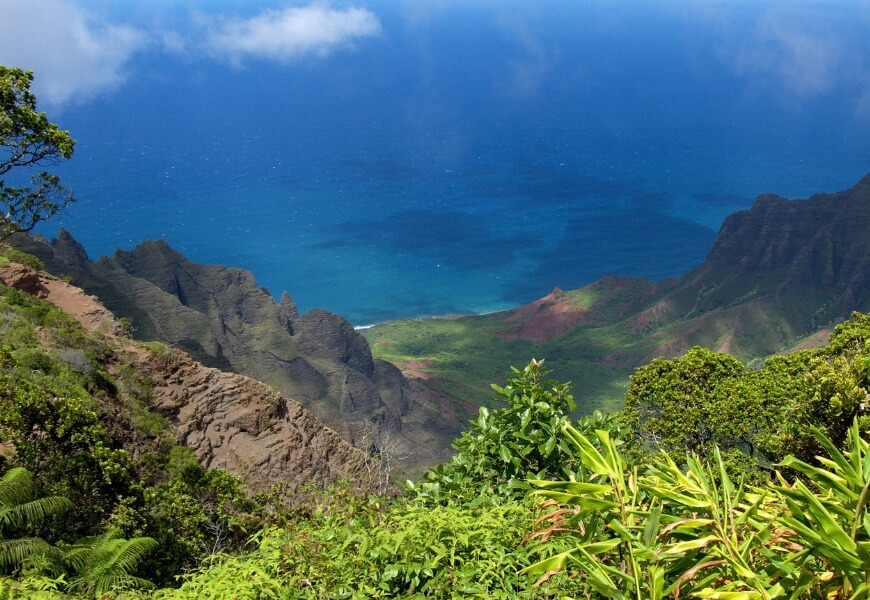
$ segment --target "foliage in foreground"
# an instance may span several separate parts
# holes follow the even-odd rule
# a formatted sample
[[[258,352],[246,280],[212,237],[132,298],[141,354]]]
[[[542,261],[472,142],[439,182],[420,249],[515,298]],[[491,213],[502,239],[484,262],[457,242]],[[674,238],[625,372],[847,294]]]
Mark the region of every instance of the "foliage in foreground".
[[[717,401],[739,397],[722,391],[746,389],[751,372],[725,358],[694,353],[667,366],[660,381],[641,370],[638,378],[661,398],[683,398],[681,426],[691,422],[705,441],[691,458],[674,450],[643,456],[633,420],[595,415],[573,424],[568,416],[573,404],[567,385],[548,380],[540,360],[513,371],[504,384],[493,386],[500,409],[483,411],[456,443],[457,456],[412,487],[407,499],[359,499],[340,487],[328,491],[297,511],[275,514],[268,498],[248,499],[228,473],[200,468],[180,448],[164,442],[134,456],[123,448],[102,417],[107,406],[125,407],[138,429],[160,439],[167,430],[135,395],[147,393],[147,384],[122,368],[111,374],[101,370],[101,358],[113,349],[86,336],[54,308],[14,291],[0,290],[0,319],[5,344],[0,350],[0,434],[13,442],[15,453],[3,458],[7,466],[31,465],[42,495],[71,494],[74,506],[61,520],[37,528],[70,562],[59,571],[43,559],[20,562],[14,579],[0,577],[0,598],[124,597],[193,598],[439,598],[661,597],[768,598],[864,597],[867,587],[870,518],[865,517],[870,463],[861,419],[864,407],[852,400],[866,393],[868,321],[861,315],[840,327],[827,350],[772,361],[778,376],[764,375],[762,393],[791,400],[786,413],[799,421],[788,432],[806,422],[812,444],[800,443],[801,454],[780,463],[789,478],[767,483],[765,471],[756,471],[761,486],[740,485],[731,473],[752,473],[733,469],[734,457],[754,455],[762,445],[757,421],[746,438],[721,434],[726,424],[737,432],[755,412],[742,412]],[[174,589],[121,591],[140,584],[135,568],[166,586],[179,563],[188,567]],[[99,564],[119,566],[114,576],[100,570]],[[539,494],[529,497],[527,479],[533,479]],[[83,546],[80,531],[87,527],[92,537]],[[819,448],[831,459],[806,456]],[[156,542],[117,538],[152,536]],[[124,528],[120,535],[105,526],[111,524]],[[81,505],[81,498],[94,498],[93,506]],[[737,439],[721,453],[717,445]],[[653,409],[640,422],[649,425]]]
[[[33,79],[32,72],[0,65],[0,178],[14,169],[30,173],[36,168],[57,163],[61,159],[68,159],[72,156],[75,142],[68,132],[60,129],[56,124],[49,122],[45,114],[36,110],[37,99],[30,90]],[[73,200],[71,193],[60,185],[59,177],[43,171],[30,176],[31,187],[13,187],[0,180],[0,241],[17,231],[30,231],[40,222],[51,217]]]
[[[855,313],[852,319],[836,326],[827,347],[769,358],[760,369],[748,369],[732,356],[697,347],[676,359],[657,359],[637,370],[631,379],[623,415],[633,455],[639,456],[662,449],[676,457],[694,453],[703,459],[712,457],[714,446],[722,451],[731,471],[762,481],[766,475],[757,466],[767,468],[790,454],[810,463],[825,449],[810,428],[817,427],[838,446],[843,444],[855,418],[863,435],[870,435],[870,315]]]
[[[587,481],[534,481],[537,495],[551,499],[557,508],[542,521],[549,526],[538,533],[548,535],[558,531],[574,531],[575,546],[527,568],[525,572],[550,574],[566,569],[583,578],[590,592],[609,598],[658,598],[690,596],[701,598],[865,598],[870,592],[870,513],[866,512],[870,479],[870,446],[856,424],[849,430],[846,453],[840,451],[819,429],[813,428],[814,435],[829,454],[817,467],[790,456],[782,464],[797,470],[805,477],[791,484],[780,478],[778,483],[760,487],[737,485],[731,481],[719,452],[715,450],[712,465],[705,465],[695,456],[689,458],[685,471],[664,453],[643,472],[628,467],[607,432],[596,432],[605,450],[599,451],[580,432],[571,431],[572,439],[592,477]]]
[[[149,538],[122,539],[114,528],[98,538],[81,540],[72,546],[63,544],[53,545],[30,533],[50,518],[71,509],[73,505],[68,499],[56,496],[38,498],[32,474],[21,466],[6,472],[0,480],[0,572],[30,573],[24,581],[41,582],[35,587],[46,590],[65,589],[70,592],[93,596],[116,590],[154,587],[153,583],[133,575],[145,556],[155,548],[157,541]],[[15,595],[21,595],[23,582],[0,583],[0,593],[6,587],[11,595],[13,585],[18,589]]]
[[[8,470],[0,479],[0,571],[6,571],[15,567],[34,556],[39,556],[48,559],[60,559],[61,552],[37,536],[29,535],[28,526],[42,521],[50,516],[71,508],[72,504],[68,499],[59,496],[39,497],[31,473],[24,468],[19,467]]]
[[[434,502],[472,499],[485,491],[507,497],[520,498],[525,495],[527,479],[549,477],[570,473],[577,460],[562,432],[570,422],[568,415],[575,407],[569,384],[546,379],[548,372],[542,368],[544,363],[533,359],[523,370],[512,368],[513,376],[502,386],[492,385],[496,398],[507,405],[497,410],[480,407],[478,416],[453,444],[456,453],[452,460],[427,472],[419,483],[408,482],[409,489],[419,499]]]
[[[62,497],[70,504],[65,511],[31,522],[17,538],[41,540],[50,547],[80,543],[84,539],[98,540],[108,531],[117,530],[122,539],[153,538],[159,543],[140,565],[138,574],[162,585],[173,584],[176,575],[199,564],[207,555],[225,550],[241,551],[252,534],[268,523],[281,519],[275,509],[282,503],[275,497],[250,498],[239,480],[226,472],[202,468],[191,451],[178,445],[171,423],[149,409],[150,380],[136,369],[112,337],[88,332],[57,306],[16,289],[0,287],[0,473],[26,469],[32,481],[32,498]],[[19,559],[26,548],[19,540],[16,544]],[[40,571],[52,574],[59,571],[46,567]],[[64,590],[71,580],[54,586]],[[0,534],[8,533],[3,523]]]
[[[532,590],[529,578],[517,572],[540,557],[534,549],[521,545],[535,512],[531,502],[482,497],[475,506],[453,504],[433,509],[416,502],[400,502],[383,511],[363,502],[337,510],[325,505],[307,520],[287,529],[268,529],[257,537],[258,549],[249,554],[220,559],[202,572],[189,576],[178,590],[164,590],[157,597],[179,599],[240,597],[245,598],[436,598],[455,597],[478,598],[550,598],[561,580],[554,580],[550,586]]]

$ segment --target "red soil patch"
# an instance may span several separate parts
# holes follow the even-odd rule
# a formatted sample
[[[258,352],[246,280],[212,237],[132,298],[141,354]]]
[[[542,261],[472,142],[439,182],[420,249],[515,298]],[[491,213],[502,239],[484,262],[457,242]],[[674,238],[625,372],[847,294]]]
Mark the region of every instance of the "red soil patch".
[[[432,374],[424,370],[427,367],[432,364],[433,360],[429,359],[420,359],[422,360],[406,361],[400,361],[396,360],[392,361],[402,372],[407,377],[412,377],[425,380],[431,378]]]
[[[654,295],[673,283],[669,281],[654,283],[645,280],[622,277],[606,276],[584,288],[596,298],[588,307],[580,307],[571,294],[556,287],[546,296],[528,305],[509,311],[504,320],[507,326],[501,336],[509,340],[524,339],[542,343],[563,336],[578,326],[601,326],[615,322],[639,308]]]
[[[0,283],[19,290],[48,300],[73,317],[85,328],[94,331],[99,330],[118,335],[119,328],[113,314],[101,304],[97,298],[86,294],[80,289],[63,280],[16,263],[10,263],[0,267]]]
[[[532,303],[510,311],[505,319],[506,324],[517,324],[501,336],[509,340],[524,339],[542,343],[565,334],[574,327],[581,324],[590,324],[594,322],[585,310],[579,310],[569,301],[566,293],[557,287],[546,296]]]
[[[834,327],[826,327],[805,338],[795,345],[780,353],[781,354],[790,353],[795,351],[820,348],[828,344],[830,336],[833,333]]]

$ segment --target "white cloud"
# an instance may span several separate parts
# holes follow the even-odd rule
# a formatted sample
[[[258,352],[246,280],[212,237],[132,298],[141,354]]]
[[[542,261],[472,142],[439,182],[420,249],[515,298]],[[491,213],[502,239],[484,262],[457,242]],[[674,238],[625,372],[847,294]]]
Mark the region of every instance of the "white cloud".
[[[836,36],[826,32],[811,31],[809,24],[790,22],[779,15],[771,14],[761,21],[754,32],[740,46],[732,49],[731,64],[737,72],[749,75],[765,75],[774,77],[784,84],[788,90],[799,95],[813,95],[827,92],[834,88],[842,71],[845,56]]]
[[[775,100],[791,110],[799,110],[817,100],[834,95],[852,106],[855,116],[865,118],[870,112],[870,60],[867,53],[868,44],[866,32],[870,24],[870,15],[857,0],[834,2],[794,2],[790,0],[774,0],[762,3],[730,2],[726,0],[702,3],[691,0],[673,0],[672,9],[686,21],[697,25],[700,44],[706,44],[712,39],[718,62],[743,80],[744,92],[755,97],[774,95]]]
[[[120,86],[127,77],[126,67],[132,55],[146,44],[146,35],[138,29],[105,22],[88,13],[67,0],[4,0],[0,5],[0,64],[22,67],[33,70],[35,75],[34,90],[40,100],[55,105],[85,101],[103,92]]]
[[[510,91],[522,97],[533,96],[538,93],[541,85],[553,69],[555,60],[555,52],[547,48],[529,25],[518,16],[514,15],[502,15],[498,20],[500,27],[517,46],[521,53],[519,57],[508,59],[507,64],[510,70]]]
[[[160,38],[163,48],[167,53],[174,54],[183,54],[189,51],[187,40],[180,34],[174,31],[167,31],[160,34]]]
[[[354,39],[378,35],[381,31],[381,24],[373,13],[365,9],[355,8],[336,10],[322,6],[311,5],[306,7],[296,7],[266,11],[257,16],[243,20],[224,20],[210,36],[209,43],[214,53],[237,65],[246,57],[256,57],[287,61],[306,55],[326,55],[336,48],[352,43]]]

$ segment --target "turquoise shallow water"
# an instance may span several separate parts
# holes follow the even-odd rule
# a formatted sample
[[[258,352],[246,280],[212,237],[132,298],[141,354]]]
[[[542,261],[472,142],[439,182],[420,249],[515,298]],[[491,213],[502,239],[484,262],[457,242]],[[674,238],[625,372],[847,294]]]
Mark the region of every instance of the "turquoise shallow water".
[[[800,94],[776,73],[731,68],[713,26],[672,12],[617,14],[615,25],[604,26],[602,7],[585,3],[588,18],[564,18],[572,3],[552,3],[560,8],[528,15],[527,36],[522,44],[486,11],[456,8],[444,18],[410,29],[397,12],[379,9],[384,34],[355,48],[305,63],[276,64],[261,60],[236,70],[215,62],[185,62],[164,54],[151,56],[123,88],[91,102],[63,110],[57,119],[80,140],[73,160],[58,168],[65,182],[75,190],[79,202],[41,230],[51,236],[61,224],[85,245],[92,258],[153,238],[162,238],[193,260],[248,268],[276,297],[286,289],[304,310],[323,306],[359,325],[400,317],[504,309],[545,295],[553,286],[576,288],[606,273],[657,278],[677,276],[701,262],[723,218],[766,191],[794,197],[847,188],[870,170],[870,123],[858,107],[863,89],[855,86]],[[858,37],[856,52],[867,49],[870,36]],[[519,86],[517,74],[527,74],[532,81]],[[634,35],[614,35],[614,26]]]

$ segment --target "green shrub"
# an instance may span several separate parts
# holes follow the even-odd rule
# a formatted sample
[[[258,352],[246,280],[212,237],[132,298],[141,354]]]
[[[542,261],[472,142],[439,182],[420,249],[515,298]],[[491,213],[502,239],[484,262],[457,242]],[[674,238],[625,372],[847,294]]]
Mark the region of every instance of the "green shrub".
[[[44,263],[36,256],[20,251],[6,244],[0,244],[0,260],[22,264],[39,271],[45,271]]]
[[[522,497],[527,489],[525,480],[530,477],[538,478],[569,473],[575,465],[575,457],[563,434],[565,428],[570,422],[568,415],[575,407],[568,385],[545,379],[548,372],[542,369],[543,361],[532,360],[522,371],[512,367],[513,376],[503,386],[493,385],[497,399],[508,405],[504,408],[491,411],[485,407],[480,407],[478,417],[453,445],[458,452],[451,461],[427,472],[419,484],[409,484],[409,488],[419,498],[437,502],[453,499],[472,499],[485,491],[508,497]]]
[[[705,465],[696,455],[688,457],[684,470],[667,453],[650,462],[645,473],[629,467],[605,431],[595,433],[604,448],[600,452],[587,437],[573,430],[568,432],[590,476],[583,480],[533,482],[537,495],[554,500],[554,510],[542,521],[541,535],[549,537],[564,533],[575,540],[573,549],[554,551],[550,557],[526,569],[531,574],[565,571],[581,574],[585,594],[614,598],[631,597],[657,599],[668,597],[728,598],[865,598],[870,590],[870,517],[866,511],[870,481],[870,444],[862,438],[856,419],[848,434],[844,453],[816,427],[812,432],[827,455],[819,457],[819,467],[789,456],[781,464],[801,473],[806,480],[754,487],[733,484],[720,453],[714,447],[711,460]]]

